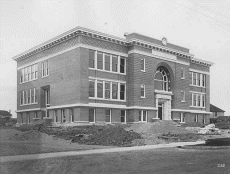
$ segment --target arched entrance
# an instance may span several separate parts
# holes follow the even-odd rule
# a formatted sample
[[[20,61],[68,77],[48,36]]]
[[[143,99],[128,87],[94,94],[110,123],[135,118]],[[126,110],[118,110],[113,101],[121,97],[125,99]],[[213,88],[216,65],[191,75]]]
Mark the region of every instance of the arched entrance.
[[[156,102],[157,114],[158,119],[163,120],[171,120],[171,102],[172,98],[171,83],[171,75],[168,69],[164,66],[159,66],[156,71],[154,75],[154,93]]]

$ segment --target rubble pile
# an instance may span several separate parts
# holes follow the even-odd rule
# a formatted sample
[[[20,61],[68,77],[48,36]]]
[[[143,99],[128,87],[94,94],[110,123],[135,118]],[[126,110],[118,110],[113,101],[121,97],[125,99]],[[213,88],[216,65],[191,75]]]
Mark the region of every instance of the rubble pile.
[[[221,133],[220,129],[216,128],[215,129],[215,124],[210,124],[204,127],[205,128],[200,128],[200,131],[199,129],[198,134],[202,134],[215,135],[220,135]]]

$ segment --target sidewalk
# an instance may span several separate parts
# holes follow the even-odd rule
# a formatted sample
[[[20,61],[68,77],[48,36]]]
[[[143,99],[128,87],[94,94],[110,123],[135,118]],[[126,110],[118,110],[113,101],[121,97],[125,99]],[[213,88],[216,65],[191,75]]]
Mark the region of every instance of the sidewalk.
[[[59,152],[50,153],[34,154],[25,155],[9,156],[4,156],[0,157],[0,161],[1,163],[6,162],[18,161],[29,160],[42,159],[49,158],[62,157],[71,156],[86,155],[93,154],[108,153],[119,152],[132,151],[145,150],[154,149],[165,148],[181,146],[190,145],[203,144],[206,142],[204,141],[199,141],[195,142],[179,142],[167,144],[150,145],[142,146],[127,147],[123,147],[104,149],[97,149],[93,150],[77,151]]]

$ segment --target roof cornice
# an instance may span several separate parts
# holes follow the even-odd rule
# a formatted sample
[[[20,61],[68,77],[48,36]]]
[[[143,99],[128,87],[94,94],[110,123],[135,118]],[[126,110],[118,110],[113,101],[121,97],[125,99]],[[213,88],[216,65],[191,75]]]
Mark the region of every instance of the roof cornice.
[[[126,46],[136,45],[142,47],[146,48],[153,49],[178,56],[188,59],[193,63],[196,63],[201,64],[207,66],[211,66],[214,64],[211,62],[205,61],[200,59],[194,58],[194,55],[189,53],[184,52],[170,48],[166,47],[156,44],[144,41],[143,40],[133,39],[128,40],[107,34],[99,32],[78,26],[78,27],[72,29],[47,41],[28,50],[24,52],[13,57],[14,60],[17,61],[21,60],[33,55],[50,48],[56,45],[66,41],[77,36],[82,35],[110,42]]]

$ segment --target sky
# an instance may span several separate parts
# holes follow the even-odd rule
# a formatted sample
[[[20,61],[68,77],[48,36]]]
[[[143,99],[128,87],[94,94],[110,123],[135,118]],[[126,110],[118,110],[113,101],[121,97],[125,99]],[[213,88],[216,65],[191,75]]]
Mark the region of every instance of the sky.
[[[191,53],[197,58],[213,62],[210,72],[211,80],[211,103],[226,111],[224,115],[230,115],[230,36],[230,0],[0,0],[0,109],[11,110],[14,117],[16,117],[16,89],[17,91],[16,63],[12,57],[73,28],[79,26],[124,38],[124,33],[136,32],[142,34],[161,40],[161,38],[166,37],[169,43],[175,44],[184,47],[189,48]]]

